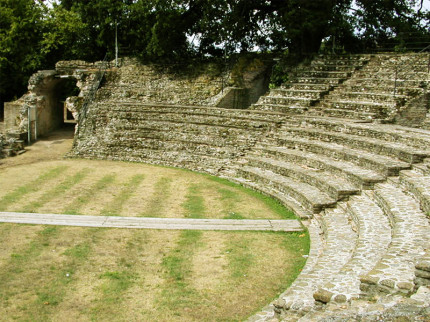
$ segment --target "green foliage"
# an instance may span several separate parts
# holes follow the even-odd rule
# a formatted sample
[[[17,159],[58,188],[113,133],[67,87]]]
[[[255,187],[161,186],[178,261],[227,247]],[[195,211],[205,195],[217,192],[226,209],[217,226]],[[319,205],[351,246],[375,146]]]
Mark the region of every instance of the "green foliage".
[[[0,101],[8,101],[15,95],[23,94],[27,86],[28,77],[38,68],[42,65],[43,55],[40,51],[39,44],[42,37],[42,30],[43,24],[42,17],[42,13],[40,9],[33,0],[0,0]]]
[[[248,52],[258,48],[262,51],[280,52],[287,48],[290,56],[302,57],[317,52],[324,40],[324,49],[331,52],[355,51],[388,47],[400,50],[410,49],[411,35],[424,44],[430,40],[428,26],[430,19],[429,11],[413,9],[422,0],[321,0],[317,1],[295,0],[258,0],[248,1],[226,0],[149,0],[145,1],[125,0],[61,0],[50,9],[42,1],[26,0],[0,0],[0,101],[8,101],[15,95],[20,95],[25,89],[28,77],[37,69],[50,68],[60,59],[75,59],[100,60],[108,52],[113,56],[115,49],[115,35],[117,30],[120,54],[134,55],[146,60],[176,60],[182,58],[230,55],[236,52]]]

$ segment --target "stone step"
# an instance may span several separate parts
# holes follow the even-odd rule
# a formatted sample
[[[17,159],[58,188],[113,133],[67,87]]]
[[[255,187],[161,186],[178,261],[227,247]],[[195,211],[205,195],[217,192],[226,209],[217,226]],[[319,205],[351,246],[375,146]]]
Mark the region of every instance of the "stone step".
[[[422,65],[414,66],[410,65],[407,69],[398,71],[397,74],[394,68],[387,68],[387,66],[382,67],[378,69],[372,69],[370,73],[368,69],[362,69],[358,74],[358,76],[363,75],[372,78],[377,76],[381,79],[389,79],[401,81],[407,81],[411,79],[421,79],[425,80],[428,76],[427,66]]]
[[[419,288],[425,286],[423,287],[427,288],[427,292],[429,294],[428,289],[430,286],[430,250],[427,250],[424,255],[419,258],[416,263],[415,268],[415,277],[414,281],[415,283],[415,287],[419,292]],[[430,303],[430,299],[427,294],[427,299],[426,303]],[[414,298],[418,294],[413,294],[415,295],[410,298]]]
[[[395,103],[391,102],[382,103],[378,102],[366,101],[360,101],[344,100],[333,98],[325,99],[321,106],[325,109],[325,108],[332,109],[342,109],[353,111],[360,113],[367,113],[385,116],[391,109],[396,107]]]
[[[310,140],[302,138],[283,136],[282,135],[275,139],[278,145],[293,149],[294,148],[301,150],[308,151],[316,154],[320,154],[333,159],[338,160],[351,162],[361,167],[379,172],[384,176],[391,176],[398,175],[400,170],[406,169],[410,169],[410,164],[399,160],[369,152],[350,148],[339,144],[317,140]]]
[[[260,169],[255,167],[244,166],[237,170],[239,175],[244,178],[256,182],[267,185],[277,190],[290,196],[296,200],[307,210],[313,213],[317,213],[327,207],[332,207],[337,201],[318,189],[308,184],[291,179],[275,173],[269,170]]]
[[[82,156],[78,151],[74,155],[79,157],[92,158],[102,158],[107,160],[122,161],[141,162],[159,165],[166,165],[174,167],[189,169],[215,175],[224,167],[228,167],[233,163],[232,159],[236,157],[236,153],[233,151],[218,152],[196,149],[192,150],[189,146],[179,146],[171,144],[162,144],[163,147],[151,149],[152,148],[139,148],[123,146],[117,146],[109,147],[109,151],[105,152],[96,148],[86,151]]]
[[[405,80],[395,79],[394,77],[390,78],[383,78],[378,75],[379,74],[375,72],[374,77],[369,77],[370,73],[362,71],[362,75],[358,74],[348,80],[347,86],[361,86],[365,87],[368,86],[372,88],[380,87],[385,88],[392,88],[394,92],[394,89],[395,86],[403,88],[418,88],[422,86],[423,82],[426,83],[430,82],[425,80],[409,79]]]
[[[339,90],[335,93],[332,93],[328,98],[329,101],[346,101],[367,102],[384,103],[400,105],[404,105],[405,101],[406,101],[407,97],[398,93],[395,97],[393,92],[389,93],[375,93],[371,91],[361,92],[352,92],[345,89]]]
[[[425,176],[418,172],[412,170],[408,171],[401,171],[399,180],[401,185],[410,193],[413,195],[420,204],[422,211],[430,216],[430,174]]]
[[[350,182],[356,187],[360,189],[371,189],[375,183],[380,182],[385,180],[385,177],[373,170],[366,169],[358,166],[350,162],[337,160],[326,156],[296,149],[289,149],[284,147],[264,146],[260,146],[253,149],[260,149],[263,155],[275,156],[277,159],[285,161],[304,165],[316,169],[330,173],[332,173],[336,176],[342,177]]]
[[[328,91],[333,89],[333,86],[329,84],[323,84],[303,83],[285,83],[278,88],[270,90],[276,93],[274,94],[278,93],[281,95],[284,90],[291,90],[289,89],[298,90],[303,90],[324,91]]]
[[[327,209],[323,217],[318,217],[323,228],[324,234],[326,238],[326,242],[322,249],[322,253],[319,257],[315,265],[308,271],[302,272],[291,286],[280,298],[275,304],[278,310],[283,310],[284,312],[295,311],[304,314],[310,311],[315,305],[315,301],[312,295],[323,285],[324,285],[334,278],[346,263],[350,260],[357,241],[357,233],[353,230],[348,218],[342,210],[336,208],[332,209]]]
[[[333,77],[329,78],[319,77],[304,76],[300,76],[294,77],[291,83],[287,82],[284,86],[287,87],[289,83],[290,84],[292,83],[309,84],[324,84],[329,85],[336,86],[341,83],[344,79],[345,78],[337,78]]]
[[[276,190],[267,185],[263,185],[248,179],[243,178],[237,175],[233,177],[229,176],[228,179],[244,186],[260,192],[269,196],[277,200],[282,204],[288,208],[293,211],[296,216],[303,220],[309,219],[313,217],[313,213],[303,208],[303,206],[296,200],[290,196]],[[234,170],[237,174],[238,169]],[[233,165],[228,168],[234,167]]]
[[[394,185],[387,183],[381,183],[376,185],[373,195],[374,200],[389,218],[392,228],[392,238],[387,250],[378,262],[368,273],[361,276],[361,284],[360,289],[366,297],[371,297],[383,294],[401,294],[408,295],[414,290],[414,281],[415,261],[423,255],[430,245],[428,220],[422,211],[420,210],[419,205],[412,197],[407,195]]]
[[[325,131],[318,129],[314,129],[303,127],[291,127],[283,126],[282,131],[284,138],[288,134],[297,137],[336,143],[348,147],[379,154],[394,158],[410,163],[418,163],[430,155],[430,150],[420,150],[401,143],[391,142],[387,142],[380,140],[356,135]]]
[[[329,117],[346,119],[363,120],[370,121],[375,120],[380,118],[379,114],[375,113],[364,112],[355,110],[343,109],[332,108],[322,107],[315,107],[310,111],[309,115],[325,116]]]
[[[374,138],[386,141],[395,142],[399,142],[419,148],[430,146],[430,132],[397,125],[388,124],[390,125],[373,123],[359,123],[351,121],[349,122],[343,119],[339,119],[318,117],[300,117],[299,119],[289,120],[288,122],[296,125],[305,124],[310,127],[350,134]]]
[[[355,64],[360,65],[364,64],[369,61],[370,56],[364,55],[321,55],[323,56],[318,56],[312,61],[311,65],[318,64],[335,64],[339,65],[350,64]]]
[[[425,159],[424,158],[423,163],[413,165],[413,169],[417,172],[418,172],[422,175],[426,176],[430,176],[430,159]]]
[[[213,139],[209,138],[205,140],[199,140],[192,138],[177,139],[170,141],[165,138],[143,137],[138,138],[132,137],[124,137],[119,135],[114,139],[121,142],[119,145],[117,142],[107,143],[106,148],[113,151],[132,150],[134,149],[146,157],[152,153],[163,153],[163,151],[180,152],[189,153],[191,158],[194,154],[196,156],[218,156],[222,159],[230,157],[233,158],[246,149],[247,145],[243,144],[238,148],[232,144],[225,144],[222,142],[217,142],[215,143]]]
[[[291,89],[272,89],[270,92],[269,97],[298,97],[303,98],[316,99],[314,100],[320,99],[321,95],[328,93],[328,90],[324,91],[325,90],[317,90],[313,89],[309,90],[293,89],[289,88]]]
[[[195,138],[208,138],[212,139],[216,138],[217,141],[223,142],[232,141],[232,144],[239,143],[245,139],[255,142],[257,138],[250,136],[247,128],[240,128],[229,126],[175,122],[171,120],[167,121],[151,120],[138,120],[128,119],[123,119],[123,123],[115,128],[116,131],[114,135],[119,136],[126,135],[130,137],[141,138],[164,138],[168,140],[180,140],[189,136]],[[266,131],[269,129],[250,129],[253,133]]]
[[[135,102],[121,102],[115,101],[111,103],[97,103],[94,107],[100,115],[105,116],[105,115],[128,118],[138,118],[141,113],[141,119],[146,119],[153,116],[164,119],[180,120],[184,121],[184,117],[191,122],[194,120],[198,123],[202,123],[207,124],[218,120],[220,125],[226,122],[238,123],[242,122],[258,122],[255,127],[259,127],[263,124],[275,124],[280,122],[283,118],[281,115],[268,112],[260,111],[216,108],[212,107],[186,106],[155,104],[147,104]]]
[[[290,97],[270,96],[265,96],[261,98],[261,102],[258,104],[279,105],[288,106],[295,105],[305,107],[313,106],[317,103],[319,99],[317,99],[306,97]]]
[[[353,187],[350,183],[340,178],[337,178],[332,175],[320,170],[312,168],[297,165],[297,164],[257,155],[248,155],[247,158],[248,162],[247,165],[258,168],[265,169],[289,178],[312,185],[322,191],[324,191],[331,197],[339,201],[346,198],[350,195],[358,193],[358,189]]]
[[[309,70],[307,71],[305,70],[298,73],[298,76],[303,77],[305,77],[314,78],[312,77],[325,79],[327,78],[340,79],[346,79],[350,77],[352,73],[353,72],[341,71],[323,71]]]
[[[112,140],[119,140],[124,145],[130,143],[134,140],[136,145],[141,147],[146,146],[153,146],[158,143],[163,144],[171,142],[175,142],[176,144],[193,145],[199,144],[205,146],[220,148],[227,146],[237,146],[243,147],[254,144],[257,139],[248,135],[243,131],[234,131],[231,129],[227,132],[214,128],[195,127],[195,129],[191,128],[183,128],[175,132],[176,127],[166,127],[162,129],[154,128],[150,126],[147,127],[143,124],[142,126],[134,127],[131,125],[118,127],[115,132],[110,135]],[[106,144],[110,146],[118,143],[113,141]]]
[[[365,94],[366,93],[373,93],[379,95],[383,95],[392,96],[396,95],[405,96],[417,96],[423,94],[424,91],[423,88],[418,87],[406,86],[405,87],[399,86],[396,87],[396,90],[394,90],[394,86],[386,86],[383,81],[373,84],[364,85],[356,84],[352,83],[353,79],[350,79],[344,83],[336,89],[336,93],[348,92],[361,93]]]
[[[355,70],[358,66],[359,67],[363,65],[354,63],[350,64],[333,64],[332,62],[328,62],[324,63],[320,62],[321,63],[312,63],[309,67],[309,69],[317,71],[328,71],[347,72],[351,72]]]
[[[250,109],[257,110],[275,112],[282,113],[288,115],[295,115],[302,114],[306,112],[308,108],[307,106],[302,106],[298,104],[289,105],[271,104],[263,103],[265,104],[256,103],[258,104],[253,104],[250,108]]]
[[[338,303],[346,302],[359,298],[360,292],[360,275],[367,273],[377,262],[386,250],[391,239],[391,229],[388,219],[379,207],[363,194],[363,195],[351,197],[347,204],[346,210],[347,214],[351,217],[355,224],[357,231],[358,238],[351,259],[346,263],[335,277],[323,286],[313,295],[316,300],[325,303],[333,300]]]

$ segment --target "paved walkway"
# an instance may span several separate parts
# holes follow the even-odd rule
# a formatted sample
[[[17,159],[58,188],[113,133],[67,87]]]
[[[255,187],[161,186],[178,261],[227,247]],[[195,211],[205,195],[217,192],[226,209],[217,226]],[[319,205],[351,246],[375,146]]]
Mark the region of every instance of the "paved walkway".
[[[304,229],[298,220],[245,220],[223,219],[197,219],[175,218],[157,218],[135,217],[101,216],[69,215],[26,213],[0,212],[0,222],[28,224],[58,225],[71,226],[96,227],[123,228],[156,229],[167,229],[202,230],[251,231],[282,231],[286,232],[301,231]]]

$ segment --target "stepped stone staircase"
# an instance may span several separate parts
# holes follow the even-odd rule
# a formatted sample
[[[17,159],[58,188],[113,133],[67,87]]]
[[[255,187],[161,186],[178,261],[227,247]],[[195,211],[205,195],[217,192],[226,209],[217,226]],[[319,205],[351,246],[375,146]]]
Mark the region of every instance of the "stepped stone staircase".
[[[388,320],[410,313],[424,319],[429,318],[430,288],[430,131],[421,129],[369,121],[367,113],[379,120],[390,112],[376,112],[352,106],[347,108],[355,113],[332,112],[335,102],[355,92],[358,86],[376,83],[379,77],[366,77],[365,72],[380,73],[384,84],[385,66],[391,64],[389,55],[373,58],[363,56],[323,67],[322,57],[311,65],[324,70],[320,73],[307,70],[301,74],[309,79],[297,77],[287,93],[286,87],[281,90],[289,99],[297,91],[319,91],[325,105],[313,101],[313,92],[306,99],[279,104],[269,100],[251,110],[233,110],[210,107],[141,102],[137,98],[129,99],[100,95],[97,101],[91,105],[72,154],[83,157],[137,161],[176,166],[209,173],[232,180],[272,196],[294,210],[308,228],[311,238],[311,249],[307,263],[298,278],[280,297],[248,320],[253,321],[283,320],[287,321]],[[399,95],[409,95],[409,90],[399,88]],[[411,80],[404,83],[419,85],[417,81]],[[268,96],[282,95],[275,91]],[[300,102],[297,108],[287,107]],[[344,66],[346,70],[341,72],[338,66]],[[406,305],[414,311],[402,309]],[[381,101],[381,109],[386,105]]]
[[[430,87],[429,58],[427,53],[420,54],[398,55],[389,54],[369,55],[335,56],[318,56],[310,65],[302,66],[290,75],[291,80],[277,88],[271,90],[266,96],[262,96],[258,102],[253,105],[252,109],[278,111],[290,114],[302,114],[317,115],[385,122],[394,122],[407,110],[407,115],[402,117],[410,119],[409,124],[422,123],[424,127],[429,128],[430,121],[429,114],[425,114],[426,104],[416,99],[425,99]],[[420,105],[418,109],[407,104]],[[427,120],[423,122],[423,118],[427,118]]]
[[[428,54],[414,54],[402,56],[392,55],[387,54],[374,56],[363,69],[353,74],[350,78],[328,95],[325,98],[318,107],[323,115],[361,119],[380,119],[388,121],[392,121],[406,103],[414,98],[423,94],[430,83],[430,78],[428,68],[429,61]]]
[[[252,109],[276,111],[287,113],[303,113],[316,104],[322,99],[331,91],[347,79],[357,70],[363,67],[369,61],[369,56],[320,56],[313,60],[310,65],[301,65],[289,76],[291,79],[278,88],[272,89],[268,95],[262,96],[258,102],[253,105]]]

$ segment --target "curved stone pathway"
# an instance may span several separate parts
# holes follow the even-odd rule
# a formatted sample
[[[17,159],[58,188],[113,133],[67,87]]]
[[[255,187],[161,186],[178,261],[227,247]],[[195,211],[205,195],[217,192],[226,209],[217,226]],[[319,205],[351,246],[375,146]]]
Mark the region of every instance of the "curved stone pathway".
[[[26,213],[4,212],[0,212],[0,222],[28,224],[58,225],[71,226],[94,227],[121,228],[156,229],[164,229],[175,230],[179,229],[190,230],[204,230],[249,231],[282,231],[286,232],[303,231],[304,229],[298,220],[252,220],[242,219],[238,220],[232,219],[201,219],[179,218],[158,218],[136,217],[102,216],[71,215],[51,214]]]

